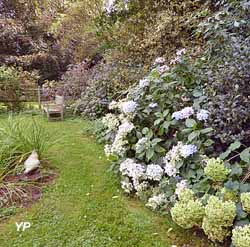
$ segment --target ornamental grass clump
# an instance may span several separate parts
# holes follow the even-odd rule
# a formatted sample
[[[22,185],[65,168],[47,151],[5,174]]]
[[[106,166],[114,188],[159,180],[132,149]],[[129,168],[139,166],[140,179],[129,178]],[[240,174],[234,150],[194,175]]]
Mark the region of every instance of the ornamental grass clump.
[[[243,210],[247,212],[249,215],[250,213],[250,192],[246,192],[248,193],[242,193],[240,198],[241,200]]]
[[[179,198],[180,200],[177,202],[171,210],[171,215],[174,221],[180,226],[186,229],[192,228],[196,226],[201,226],[203,217],[204,217],[204,208],[199,200],[195,199],[194,198],[193,190],[185,189],[180,193]]]
[[[228,174],[229,176],[230,170],[228,169],[224,166],[224,162],[220,159],[219,158],[215,159],[216,158],[212,158],[207,160],[207,164],[204,170],[206,176],[208,176],[212,181],[217,182],[222,182],[227,179]]]
[[[236,215],[236,207],[235,203],[230,201],[226,202],[221,201],[218,197],[214,196],[211,196],[208,201],[208,203],[205,208],[205,216],[203,220],[202,227],[205,233],[208,237],[210,239],[213,241],[217,241],[222,242],[226,237],[230,235],[230,231],[229,227],[233,225],[233,222]]]
[[[232,232],[232,243],[237,247],[249,247],[250,245],[250,225],[246,225],[242,227],[236,227]]]

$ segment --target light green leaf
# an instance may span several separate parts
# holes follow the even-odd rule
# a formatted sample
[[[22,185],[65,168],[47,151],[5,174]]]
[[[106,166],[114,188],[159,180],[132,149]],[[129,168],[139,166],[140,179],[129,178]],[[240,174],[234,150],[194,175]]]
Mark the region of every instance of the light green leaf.
[[[186,127],[191,128],[195,125],[196,125],[196,121],[193,119],[188,119],[190,118],[186,119],[185,123]]]
[[[230,144],[229,148],[228,149],[232,151],[236,150],[237,149],[241,146],[241,143],[238,141],[233,142],[235,143]]]
[[[247,148],[241,152],[240,155],[241,160],[246,161],[244,162],[249,163],[250,161],[250,148]]]
[[[188,135],[188,139],[190,142],[194,140],[195,138],[199,136],[200,132],[199,131],[195,131],[193,132]]]

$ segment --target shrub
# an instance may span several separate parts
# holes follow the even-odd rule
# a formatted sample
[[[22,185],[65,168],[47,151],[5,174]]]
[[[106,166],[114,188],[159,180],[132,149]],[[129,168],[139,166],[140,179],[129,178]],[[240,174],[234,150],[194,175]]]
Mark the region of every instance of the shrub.
[[[189,190],[185,189],[180,195],[180,199],[174,206],[171,210],[171,215],[173,219],[177,224],[186,229],[193,228],[191,227],[197,226],[201,226],[203,217],[204,215],[204,208],[199,200],[194,200],[193,195],[191,190]],[[184,193],[189,195],[183,195]]]
[[[246,247],[250,246],[250,225],[246,225],[242,227],[238,227],[234,229],[233,229],[232,233],[233,233],[232,237],[232,241],[235,246],[238,247]]]
[[[212,181],[217,182],[222,182],[227,179],[227,177],[230,172],[231,171],[224,166],[224,162],[218,158],[217,159],[213,158],[210,159],[208,159],[205,169],[204,168],[205,175],[207,175]]]
[[[250,212],[250,192],[246,193],[242,193],[240,197],[243,209],[245,211],[249,214]]]
[[[236,215],[236,208],[235,203],[231,202],[232,201],[227,202],[223,202],[218,198],[214,196],[211,196],[208,201],[208,203],[205,208],[205,216],[203,220],[202,227],[204,231],[210,240],[211,239],[213,241],[217,241],[222,242],[225,238],[225,237],[230,235],[229,227],[233,225],[233,222]]]

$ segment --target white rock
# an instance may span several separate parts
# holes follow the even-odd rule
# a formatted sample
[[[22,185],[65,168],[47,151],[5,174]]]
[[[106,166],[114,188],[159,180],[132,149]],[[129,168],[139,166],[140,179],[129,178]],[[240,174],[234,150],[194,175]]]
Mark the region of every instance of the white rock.
[[[34,149],[31,154],[28,158],[24,163],[24,167],[25,169],[24,174],[26,174],[38,168],[40,164],[40,161],[39,161],[37,152]]]

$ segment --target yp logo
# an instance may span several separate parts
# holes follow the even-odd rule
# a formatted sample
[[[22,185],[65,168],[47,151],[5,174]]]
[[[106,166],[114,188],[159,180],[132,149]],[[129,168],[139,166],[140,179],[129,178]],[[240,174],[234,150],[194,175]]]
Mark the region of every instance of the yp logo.
[[[24,231],[29,228],[31,227],[31,223],[29,222],[22,222],[18,223],[16,222],[17,231],[21,231],[20,230]]]

